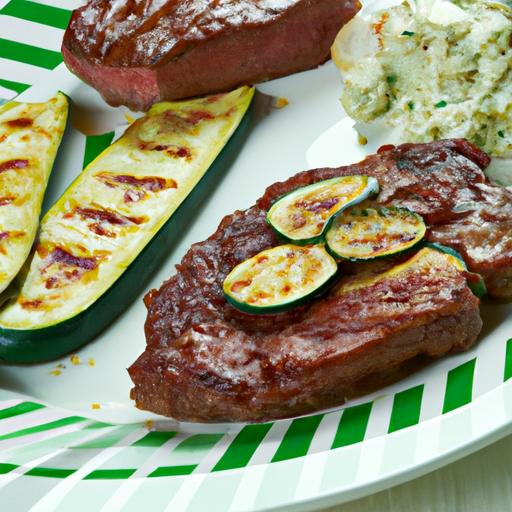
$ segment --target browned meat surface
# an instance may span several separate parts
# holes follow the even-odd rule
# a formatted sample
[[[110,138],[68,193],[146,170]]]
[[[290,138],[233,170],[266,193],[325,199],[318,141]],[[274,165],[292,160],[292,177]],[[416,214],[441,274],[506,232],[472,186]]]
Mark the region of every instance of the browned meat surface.
[[[462,140],[445,140],[426,144],[404,144],[395,148],[391,146],[381,148],[378,153],[354,165],[338,168],[317,169],[300,173],[286,181],[272,185],[257,203],[260,208],[267,209],[274,200],[291,189],[335,176],[357,174],[364,174],[378,178],[381,190],[377,199],[380,204],[403,206],[420,213],[430,226],[427,235],[428,240],[452,247],[462,254],[471,271],[481,274],[485,279],[489,294],[497,298],[512,299],[512,190],[489,183],[482,170],[490,164],[490,158],[469,142]]]
[[[240,85],[256,83],[318,66],[328,58],[331,45],[338,31],[361,8],[357,0],[229,0],[200,2],[196,0],[141,0],[121,2],[110,0],[90,0],[87,4],[74,12],[64,38],[62,50],[66,64],[75,74],[98,90],[111,105],[126,105],[135,110],[146,110],[155,102],[230,90]]]
[[[509,271],[512,261],[510,219],[511,197],[508,191],[487,183],[482,170],[489,162],[488,156],[461,139],[417,145],[409,144],[388,148],[358,164],[335,169],[318,169],[301,173],[285,182],[272,185],[254,207],[226,216],[210,239],[192,246],[177,268],[177,274],[147,295],[146,350],[128,371],[135,384],[132,395],[139,407],[180,419],[193,421],[258,420],[295,415],[338,404],[368,388],[373,376],[394,376],[400,367],[419,356],[438,357],[450,352],[467,349],[475,342],[481,326],[477,300],[467,287],[464,275],[445,265],[430,267],[412,266],[408,272],[384,278],[370,286],[341,293],[338,287],[312,304],[286,313],[265,316],[244,314],[231,307],[223,298],[222,283],[228,272],[241,261],[279,243],[265,220],[266,211],[277,197],[300,186],[339,175],[365,174],[377,177],[381,186],[378,202],[404,205],[422,214],[430,225],[429,239],[447,242],[441,234],[449,234],[455,247],[465,255],[472,270],[487,272],[488,285],[492,280],[492,269]],[[346,276],[338,286],[355,278]],[[504,235],[499,239],[494,234],[495,229]]]

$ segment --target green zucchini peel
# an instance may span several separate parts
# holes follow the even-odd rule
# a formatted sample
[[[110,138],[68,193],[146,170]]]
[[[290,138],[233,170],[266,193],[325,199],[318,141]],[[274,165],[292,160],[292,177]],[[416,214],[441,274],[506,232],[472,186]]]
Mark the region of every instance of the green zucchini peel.
[[[436,242],[425,242],[424,246],[452,256],[459,260],[461,267],[468,273],[467,282],[468,287],[470,288],[474,295],[481,299],[482,298],[487,295],[487,289],[484,280],[480,274],[469,272],[466,262],[460,253],[451,247],[448,247]]]

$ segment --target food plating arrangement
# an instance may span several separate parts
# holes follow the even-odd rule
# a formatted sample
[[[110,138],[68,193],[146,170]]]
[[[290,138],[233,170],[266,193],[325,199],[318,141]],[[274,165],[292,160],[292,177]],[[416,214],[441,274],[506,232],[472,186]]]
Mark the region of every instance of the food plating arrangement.
[[[100,395],[89,413],[113,427],[118,410],[123,423],[133,423],[127,409],[148,416],[146,433],[209,436],[219,422],[219,439],[231,436],[218,451],[217,467],[229,455],[248,453],[244,466],[279,461],[262,459],[266,439],[281,435],[279,447],[302,432],[300,425],[316,421],[310,441],[325,436],[327,449],[341,448],[341,429],[359,428],[348,414],[397,387],[381,436],[392,432],[397,396],[430,382],[448,382],[452,358],[484,347],[494,332],[511,338],[509,302],[512,298],[512,5],[491,0],[376,0],[362,6],[358,0],[119,1],[89,0],[70,13],[62,37],[62,63],[43,90],[54,92],[43,101],[31,101],[39,85],[0,105],[0,374],[8,383],[17,368],[34,382],[22,394],[41,386],[41,401],[52,404],[52,394],[35,371],[58,364],[45,378],[60,376],[70,386],[87,387],[87,376],[60,375],[67,361],[99,361],[97,354],[124,350],[119,332],[133,363],[107,367],[130,406]],[[332,146],[344,158],[334,167],[302,165],[309,123],[322,131],[337,118],[350,120]],[[279,163],[290,162],[284,171],[263,165],[248,173],[243,155],[250,147],[262,155],[282,136]],[[104,131],[112,134],[83,164],[83,171],[58,175],[65,162],[82,162],[81,140],[105,140]],[[447,406],[427,417],[420,407],[430,399],[422,386],[415,416],[403,429],[457,409]],[[215,204],[215,194],[231,176],[239,181],[222,205]],[[287,126],[257,137],[255,131],[288,115]],[[337,90],[340,101],[317,97],[325,80]],[[297,109],[284,96],[287,89],[303,98]],[[322,451],[321,441],[290,459]],[[190,472],[211,471],[182,457]],[[338,414],[333,433],[320,421]],[[134,313],[144,293],[145,320]],[[273,431],[283,422],[292,425],[280,435]],[[345,445],[364,441],[368,418],[360,436]],[[205,231],[192,231],[197,218]],[[23,467],[14,457],[8,464]]]

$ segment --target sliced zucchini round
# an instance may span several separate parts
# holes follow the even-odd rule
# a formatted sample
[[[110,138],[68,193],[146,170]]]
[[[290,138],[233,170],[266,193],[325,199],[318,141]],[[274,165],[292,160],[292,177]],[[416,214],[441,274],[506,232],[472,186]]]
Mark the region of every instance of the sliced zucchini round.
[[[405,208],[388,207],[368,208],[353,207],[338,215],[326,234],[326,242],[329,252],[336,257],[353,261],[366,260],[394,255],[411,248],[423,239],[426,231],[426,226],[421,216]]]
[[[267,221],[279,235],[291,242],[302,245],[316,243],[320,241],[333,218],[346,208],[362,201],[370,196],[378,193],[379,189],[377,180],[372,177],[358,175],[356,176],[346,176],[334,178],[296,189],[280,198],[270,209],[267,214]]]
[[[467,284],[475,296],[482,299],[487,293],[485,282],[480,274],[469,272],[466,264],[461,254],[453,248],[445,246],[436,242],[427,242],[423,246],[436,250],[452,257],[454,264],[458,265],[460,269],[467,272]]]
[[[290,309],[301,304],[322,292],[332,281],[337,272],[337,265],[335,260],[328,254],[323,245],[307,246],[301,246],[286,244],[263,251],[251,258],[246,260],[235,267],[225,279],[223,289],[227,301],[242,311],[257,314],[266,314]]]

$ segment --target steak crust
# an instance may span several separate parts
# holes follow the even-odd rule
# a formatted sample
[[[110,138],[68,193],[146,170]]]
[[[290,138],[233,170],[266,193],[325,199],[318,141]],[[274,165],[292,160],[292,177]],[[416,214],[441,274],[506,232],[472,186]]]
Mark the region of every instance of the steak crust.
[[[62,51],[67,66],[82,79],[98,90],[110,105],[126,105],[134,110],[147,110],[155,101],[170,100],[230,90],[239,86],[259,82],[315,67],[327,60],[332,42],[343,25],[356,14],[360,7],[358,0],[230,0],[200,2],[196,0],[143,0],[120,2],[109,0],[90,0],[87,4],[74,12],[64,37]]]
[[[429,225],[428,236],[430,240],[446,243],[463,253],[471,270],[484,273],[491,292],[505,293],[502,287],[493,288],[495,272],[510,272],[512,260],[511,192],[487,182],[482,170],[489,162],[488,156],[464,140],[446,140],[432,143],[381,148],[380,152],[355,165],[333,169],[318,169],[301,173],[284,182],[272,185],[252,208],[225,217],[214,234],[202,243],[194,244],[177,267],[177,273],[157,290],[151,290],[144,299],[149,313],[145,325],[147,348],[129,370],[133,383],[132,396],[138,407],[183,420],[196,421],[257,421],[296,415],[339,404],[367,389],[373,379],[393,379],[404,364],[421,356],[435,357],[469,348],[476,340],[481,327],[478,299],[469,291],[464,274],[448,266],[427,270],[413,267],[405,274],[384,279],[365,288],[339,293],[339,288],[354,278],[346,275],[328,295],[288,312],[271,315],[251,315],[240,312],[225,302],[222,291],[223,280],[235,265],[263,250],[280,244],[265,220],[266,211],[279,196],[300,186],[337,176],[359,174],[374,176],[379,180],[381,191],[377,199],[381,204],[405,206],[423,215]]]

